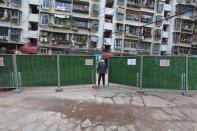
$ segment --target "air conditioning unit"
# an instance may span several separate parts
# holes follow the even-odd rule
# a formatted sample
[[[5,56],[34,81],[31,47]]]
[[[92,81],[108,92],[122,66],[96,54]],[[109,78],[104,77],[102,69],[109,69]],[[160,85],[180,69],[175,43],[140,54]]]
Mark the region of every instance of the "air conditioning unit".
[[[57,41],[55,41],[54,40],[53,45],[57,45]]]
[[[8,36],[3,36],[3,40],[9,41],[7,40],[9,40]]]
[[[110,38],[106,38],[104,41],[104,45],[111,45],[111,39]]]
[[[117,11],[119,13],[124,13],[124,9],[118,8]]]
[[[49,23],[49,26],[54,26],[54,23]]]
[[[3,40],[3,37],[5,36],[0,36],[0,39]]]

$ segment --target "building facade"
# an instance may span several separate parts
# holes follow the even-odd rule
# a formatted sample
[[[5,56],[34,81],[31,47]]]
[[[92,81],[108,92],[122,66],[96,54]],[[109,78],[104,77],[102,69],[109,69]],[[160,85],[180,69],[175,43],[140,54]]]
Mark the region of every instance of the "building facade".
[[[132,0],[0,0],[0,52],[7,53],[19,53],[22,46],[28,45],[31,51],[31,47],[39,47],[37,51],[38,54],[69,54],[70,52],[79,53],[93,53],[97,51],[109,50],[116,55],[187,55],[197,55],[197,22],[196,18],[197,2],[194,0]]]

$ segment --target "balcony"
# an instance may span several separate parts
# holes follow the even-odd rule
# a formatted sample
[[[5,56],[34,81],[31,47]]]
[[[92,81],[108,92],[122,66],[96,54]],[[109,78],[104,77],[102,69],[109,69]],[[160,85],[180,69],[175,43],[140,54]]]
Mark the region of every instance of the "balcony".
[[[114,13],[114,9],[112,8],[106,8],[105,10],[105,14],[108,15],[113,15]]]
[[[29,4],[35,5],[39,5],[39,0],[29,0]]]
[[[164,10],[167,11],[172,11],[172,5],[170,4],[164,4]]]
[[[154,9],[154,0],[148,0],[150,1],[146,0],[142,0],[142,7],[152,9]]]
[[[195,0],[185,0],[185,4],[187,5],[191,5],[197,7],[197,1]]]
[[[104,25],[104,29],[107,30],[112,30],[113,28],[113,24],[108,22],[105,22]]]
[[[112,45],[112,38],[104,38],[104,45]]]
[[[73,12],[84,13],[85,14],[89,14],[89,3],[78,1],[76,2],[74,2],[73,5]]]
[[[126,19],[128,20],[139,21],[140,19],[140,12],[134,11],[133,10],[131,11],[132,10],[127,10],[126,15]]]
[[[39,35],[38,31],[32,31],[30,29],[26,35],[28,35],[25,37],[32,38],[38,38],[38,33]]]
[[[34,22],[39,22],[39,18],[38,14],[30,14],[29,17],[29,21]]]
[[[10,38],[6,35],[7,36],[1,35],[0,36],[0,41],[8,41],[9,39]]]
[[[161,51],[163,51],[167,52],[168,50],[168,46],[166,45],[161,45],[160,48]]]
[[[142,13],[141,18],[141,22],[148,23],[154,22],[153,21],[153,14],[145,13],[146,12]]]
[[[141,0],[128,0],[127,2],[127,6],[130,7],[140,7],[141,5]]]
[[[163,36],[164,38],[168,38],[169,36],[169,32],[165,31],[163,31]]]
[[[58,1],[56,0],[55,5],[55,10],[60,11],[71,11],[71,3],[69,2],[62,1]]]

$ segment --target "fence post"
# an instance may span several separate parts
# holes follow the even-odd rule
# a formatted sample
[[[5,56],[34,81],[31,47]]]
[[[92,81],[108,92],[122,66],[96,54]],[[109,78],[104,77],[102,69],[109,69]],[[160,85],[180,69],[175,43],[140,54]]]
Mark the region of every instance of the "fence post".
[[[188,90],[189,90],[188,87],[189,86],[188,83],[188,56],[186,56],[186,63],[185,70],[184,79],[184,83],[185,89],[184,87],[184,92],[181,93],[185,96],[191,97],[193,95],[189,93]]]
[[[144,93],[143,89],[142,91],[143,83],[143,60],[144,62],[143,57],[142,55],[141,57],[140,70],[140,87],[138,91],[140,93]]]
[[[188,92],[188,56],[186,56],[186,92]]]
[[[136,82],[136,86],[139,87],[139,73],[137,71],[136,76],[137,81]]]
[[[12,55],[13,64],[14,74],[14,80],[16,89],[15,92],[21,92],[22,91],[19,87],[19,83],[18,72],[17,65],[16,54]]]
[[[107,65],[107,77],[108,81],[107,79],[108,85],[109,88],[109,68],[110,62],[110,58],[108,58]]]
[[[184,91],[184,77],[182,73],[181,76],[181,90]]]
[[[12,55],[13,64],[14,74],[14,80],[16,89],[18,89],[19,85],[18,87],[18,75],[17,71],[18,73],[17,68],[16,57],[15,53],[14,55]]]
[[[57,72],[58,84],[58,88],[54,91],[59,92],[63,92],[63,88],[61,88],[60,81],[61,77],[60,79],[60,57],[61,56],[57,55]]]

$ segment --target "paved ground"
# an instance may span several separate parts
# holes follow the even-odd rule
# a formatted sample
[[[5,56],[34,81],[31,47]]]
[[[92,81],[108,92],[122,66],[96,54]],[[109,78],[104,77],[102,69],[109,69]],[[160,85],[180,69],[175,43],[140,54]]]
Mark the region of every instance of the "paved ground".
[[[177,94],[151,93],[139,94],[135,91],[121,88],[115,86],[98,89],[93,89],[89,86],[83,86],[79,87],[73,87],[65,88],[63,93],[55,93],[53,88],[29,88],[20,93],[8,92],[0,92],[0,131],[197,131],[197,94],[192,97],[187,97]]]

